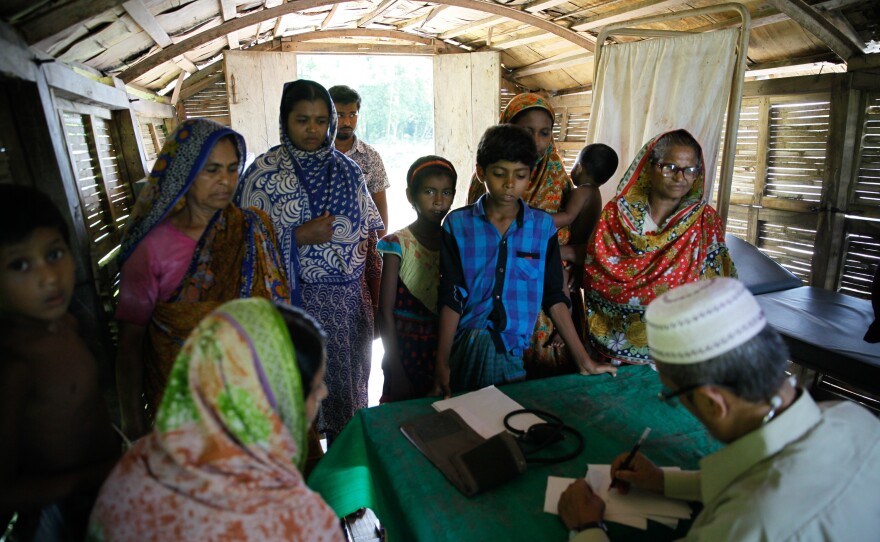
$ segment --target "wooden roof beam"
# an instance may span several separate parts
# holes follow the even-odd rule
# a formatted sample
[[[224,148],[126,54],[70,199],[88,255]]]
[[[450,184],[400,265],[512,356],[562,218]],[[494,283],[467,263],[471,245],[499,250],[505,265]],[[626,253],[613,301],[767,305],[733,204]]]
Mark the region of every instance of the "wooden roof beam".
[[[175,83],[172,94],[171,99],[170,105],[175,106],[179,100],[183,82],[187,72],[181,71]]]
[[[339,4],[337,3],[332,6],[330,11],[319,26],[320,29],[323,30],[329,25],[338,8]]]
[[[862,50],[847,36],[812,7],[801,0],[771,0],[773,4],[778,9],[826,44],[834,53],[844,60],[854,56],[862,54]]]
[[[18,28],[27,43],[31,45],[64,31],[73,26],[86,21],[103,12],[121,5],[124,0],[79,0],[58,6],[53,6],[42,15],[21,24]]]
[[[273,31],[273,39],[279,38],[283,33],[287,27],[285,19],[286,16],[281,16],[276,19]]]
[[[746,68],[745,77],[753,77],[812,70],[822,68],[832,68],[844,65],[833,62],[836,56],[830,53],[812,56],[758,64],[754,64]]]
[[[524,10],[531,13],[534,13],[542,11],[570,1],[571,0],[536,0],[529,3],[524,6]]]
[[[438,5],[433,7],[430,11],[422,15],[397,24],[394,26],[399,30],[403,30],[417,26],[422,27],[429,22],[443,11],[449,7],[445,5]]]
[[[228,21],[233,19],[237,17],[237,8],[235,0],[219,0],[220,5],[221,9],[221,14],[224,21]]]
[[[593,62],[594,54],[581,51],[571,51],[513,70],[511,74],[514,78],[520,78],[549,71],[571,67]]]
[[[439,34],[438,38],[443,40],[452,38],[479,29],[494,25],[504,20],[504,17],[500,16],[491,16],[453,29]]]
[[[176,65],[186,72],[191,74],[195,73],[199,71],[197,66],[183,55],[174,58],[173,60]]]
[[[221,9],[221,15],[225,23],[231,21],[237,18],[237,8],[235,0],[219,0]],[[228,47],[232,50],[240,48],[240,43],[238,37],[237,31],[231,31],[226,36]]]
[[[491,27],[503,19],[499,17],[489,17],[441,34],[437,37],[441,39],[448,39],[468,32],[474,30],[488,26]],[[566,2],[570,0],[535,0],[521,7],[520,11],[531,13],[537,12]]]
[[[860,53],[864,53],[867,47],[864,41],[846,17],[841,12],[838,8],[831,10],[822,10],[826,18],[840,30],[850,41],[857,49],[858,47]]]
[[[172,45],[172,40],[153,15],[148,10],[141,0],[128,0],[122,6],[128,14],[150,37],[156,44],[163,48]]]
[[[301,33],[289,36],[290,40],[296,42],[303,42],[315,40],[332,39],[355,37],[383,39],[392,39],[417,43],[421,45],[429,46],[434,44],[435,40],[430,38],[400,31],[379,29],[351,28],[345,28]]]
[[[152,54],[122,72],[119,76],[125,81],[131,81],[175,57],[228,34],[280,16],[318,7],[342,3],[349,0],[296,0],[270,9],[257,11],[241,17],[237,17],[218,26],[204,30],[180,42]],[[548,32],[590,51],[595,50],[595,44],[585,36],[547,20],[513,8],[479,0],[436,0],[437,4],[447,5],[480,11],[528,24]]]
[[[282,42],[282,51],[287,52],[315,54],[368,54],[401,55],[431,56],[439,54],[464,52],[455,48],[444,42],[438,42],[431,46],[415,44],[392,45],[384,43],[327,43],[305,42]]]
[[[60,5],[52,5],[50,9],[41,15],[23,23],[18,27],[28,45],[32,45],[44,39],[55,35],[77,24],[84,22],[92,17],[122,4],[124,0],[79,0]]]
[[[541,30],[536,30],[521,35],[518,37],[515,36],[511,39],[504,41],[497,41],[493,43],[492,50],[503,50],[544,40],[548,38],[548,33]],[[500,35],[495,37],[496,40],[504,38]]]
[[[356,26],[361,27],[365,26],[376,19],[382,16],[385,11],[399,0],[382,0],[376,8],[362,17],[357,21]]]
[[[597,16],[575,21],[570,28],[575,31],[581,32],[618,22],[650,15],[667,10],[673,7],[683,4],[687,0],[643,0],[629,5],[625,7],[607,12]]]

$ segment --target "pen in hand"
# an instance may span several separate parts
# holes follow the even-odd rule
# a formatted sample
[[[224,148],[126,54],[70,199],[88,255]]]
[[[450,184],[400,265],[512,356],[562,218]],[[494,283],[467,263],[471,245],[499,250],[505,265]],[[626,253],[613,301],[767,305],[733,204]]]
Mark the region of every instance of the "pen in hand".
[[[652,428],[647,427],[624,461],[620,466],[618,470],[629,470],[632,462],[636,454],[650,433]],[[611,482],[608,490],[615,488],[618,481],[617,477],[614,477]]]

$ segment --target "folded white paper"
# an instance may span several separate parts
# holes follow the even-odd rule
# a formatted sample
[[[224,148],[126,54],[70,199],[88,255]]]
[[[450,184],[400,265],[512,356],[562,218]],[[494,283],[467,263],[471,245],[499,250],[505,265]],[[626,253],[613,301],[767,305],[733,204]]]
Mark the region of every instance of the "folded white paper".
[[[558,505],[561,495],[568,486],[576,480],[573,478],[568,478],[549,476],[545,495],[544,512],[558,515]]]
[[[464,419],[467,424],[483,437],[487,439],[505,430],[503,422],[505,416],[512,411],[522,409],[522,406],[499,390],[494,385],[485,388],[445,400],[437,401],[431,405],[437,412],[452,408]],[[543,420],[532,414],[524,414],[511,417],[510,426],[523,431],[536,423],[543,423]]]
[[[625,495],[620,494],[616,489],[610,490],[611,479],[610,472],[610,465],[588,465],[587,481],[597,495],[601,497],[606,504],[606,515],[622,515],[646,517],[651,518],[655,516],[670,518],[686,519],[691,517],[692,511],[690,507],[686,502],[673,499],[651,492],[633,488]]]
[[[586,479],[593,490],[606,504],[604,519],[606,522],[617,523],[644,530],[648,528],[648,520],[654,521],[675,529],[678,525],[679,519],[691,518],[692,510],[686,502],[671,499],[654,493],[631,488],[627,495],[622,495],[616,490],[608,490],[611,482],[610,465],[590,465]],[[558,515],[558,504],[562,493],[576,479],[549,476],[545,493],[544,512]],[[681,470],[676,467],[664,467],[663,470]]]

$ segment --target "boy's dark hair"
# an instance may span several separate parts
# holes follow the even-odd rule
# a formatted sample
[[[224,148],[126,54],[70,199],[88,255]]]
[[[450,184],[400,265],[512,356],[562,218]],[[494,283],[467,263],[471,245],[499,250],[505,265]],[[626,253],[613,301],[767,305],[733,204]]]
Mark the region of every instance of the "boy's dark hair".
[[[428,155],[419,158],[411,165],[407,173],[407,188],[412,192],[418,191],[423,180],[430,175],[445,175],[451,178],[454,186],[457,180],[457,173],[452,163],[448,160],[442,157],[434,155]]]
[[[303,394],[303,399],[307,398],[311,391],[312,382],[325,360],[326,340],[326,335],[322,328],[313,317],[301,309],[279,303],[274,304],[284,321],[294,347],[297,366],[299,370]]]
[[[291,112],[297,103],[301,101],[311,101],[320,100],[327,104],[329,114],[333,116],[333,109],[328,92],[323,86],[316,82],[310,80],[300,79],[286,84],[285,84],[281,101],[280,111],[280,115],[282,126],[286,126],[287,120]]]
[[[337,85],[327,89],[334,103],[345,105],[355,103],[359,111],[361,104],[361,97],[357,91],[350,87],[345,85]]]
[[[617,169],[619,162],[617,153],[612,148],[607,145],[599,143],[594,143],[582,149],[578,156],[577,160],[583,170],[592,180],[596,185],[600,186],[607,182]]]
[[[70,242],[67,223],[61,213],[47,195],[32,187],[10,184],[0,184],[0,247],[21,242],[39,228],[52,228],[57,230],[68,244]]]
[[[484,133],[479,143],[476,160],[478,165],[485,169],[490,165],[499,161],[504,160],[526,164],[530,169],[534,169],[538,158],[538,154],[534,140],[526,129],[510,124],[499,124],[488,128]]]

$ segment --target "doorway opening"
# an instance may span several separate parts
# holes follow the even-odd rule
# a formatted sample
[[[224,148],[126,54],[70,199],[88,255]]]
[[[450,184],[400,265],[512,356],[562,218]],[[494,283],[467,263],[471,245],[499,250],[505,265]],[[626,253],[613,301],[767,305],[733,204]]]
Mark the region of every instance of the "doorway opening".
[[[389,214],[388,232],[396,231],[415,221],[415,213],[406,199],[406,173],[409,167],[418,157],[434,153],[433,92],[433,65],[431,57],[422,56],[355,55],[297,55],[298,77],[317,81],[327,88],[336,85],[346,85],[356,90],[363,97],[356,132],[357,137],[376,148],[382,158],[391,186],[386,192]]]

